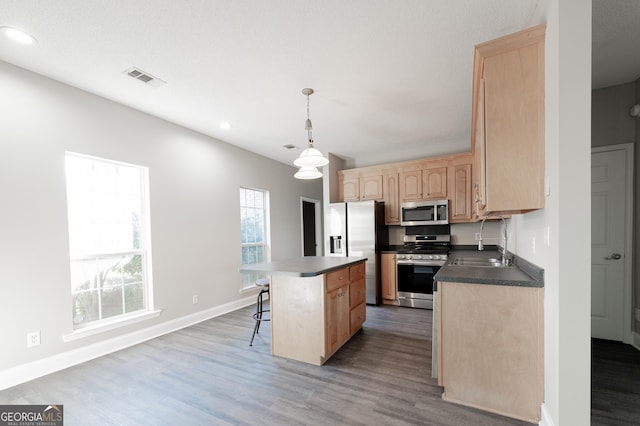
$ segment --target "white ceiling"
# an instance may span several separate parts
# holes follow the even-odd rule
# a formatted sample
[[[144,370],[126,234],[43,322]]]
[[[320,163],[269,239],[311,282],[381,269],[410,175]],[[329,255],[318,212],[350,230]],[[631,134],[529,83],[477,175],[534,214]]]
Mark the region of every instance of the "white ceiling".
[[[287,151],[282,145],[306,146],[306,99],[300,90],[309,86],[317,92],[309,99],[315,147],[347,159],[353,167],[469,150],[473,45],[544,22],[546,0],[187,0],[57,0],[0,0],[0,26],[12,26],[29,32],[39,43],[25,47],[0,38],[0,59],[157,116],[290,165],[300,151]],[[636,0],[594,0],[594,88],[635,80],[640,74],[640,57],[632,47],[640,27],[640,3]],[[134,66],[168,83],[156,89],[126,76],[123,71]],[[225,120],[232,123],[232,129],[222,131],[217,124]]]

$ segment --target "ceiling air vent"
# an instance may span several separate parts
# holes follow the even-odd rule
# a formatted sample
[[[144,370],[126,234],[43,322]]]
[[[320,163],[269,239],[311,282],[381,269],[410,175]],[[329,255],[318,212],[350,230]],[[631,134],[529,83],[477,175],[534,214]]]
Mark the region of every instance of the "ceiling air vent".
[[[288,150],[297,150],[298,148],[297,146],[290,144],[286,144],[288,145],[283,145],[284,148]]]
[[[166,82],[143,71],[134,67],[132,67],[124,71],[124,73],[144,83],[154,87],[158,87],[166,84]]]

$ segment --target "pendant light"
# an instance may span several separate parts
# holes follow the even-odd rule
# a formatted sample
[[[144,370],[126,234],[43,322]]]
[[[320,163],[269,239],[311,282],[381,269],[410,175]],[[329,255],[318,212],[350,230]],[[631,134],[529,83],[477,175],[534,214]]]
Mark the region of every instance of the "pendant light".
[[[293,176],[300,179],[313,179],[321,177],[322,173],[316,169],[329,163],[328,159],[322,155],[320,151],[314,147],[312,135],[312,124],[309,115],[309,96],[315,92],[310,88],[306,88],[301,91],[307,98],[307,118],[305,124],[305,128],[308,132],[308,146],[293,163],[300,168],[300,170]]]
[[[319,178],[323,176],[321,172],[315,167],[311,166],[302,166],[294,175],[295,178],[300,179],[314,179]]]

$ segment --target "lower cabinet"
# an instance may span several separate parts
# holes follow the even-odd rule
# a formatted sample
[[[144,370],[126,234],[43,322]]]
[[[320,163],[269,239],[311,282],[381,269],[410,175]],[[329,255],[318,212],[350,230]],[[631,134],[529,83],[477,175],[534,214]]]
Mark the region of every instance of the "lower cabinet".
[[[363,274],[362,278],[358,278],[354,281],[350,282],[349,287],[350,315],[350,334],[353,334],[361,328],[366,318],[366,282]]]
[[[381,253],[381,288],[383,303],[386,304],[397,304],[397,274],[396,253]]]
[[[330,354],[336,351],[350,336],[350,314],[348,282],[345,281],[344,285],[333,290],[327,292],[325,298],[325,328],[326,346],[325,353]]]
[[[365,263],[362,262],[352,266],[326,274],[325,319],[325,335],[326,339],[325,350],[325,356],[330,356],[356,332],[361,328],[366,318],[366,296]]]
[[[540,410],[543,397],[543,288],[448,282],[438,282],[438,383],[444,387],[443,399],[449,401],[482,409],[518,419],[537,423],[540,418]]]

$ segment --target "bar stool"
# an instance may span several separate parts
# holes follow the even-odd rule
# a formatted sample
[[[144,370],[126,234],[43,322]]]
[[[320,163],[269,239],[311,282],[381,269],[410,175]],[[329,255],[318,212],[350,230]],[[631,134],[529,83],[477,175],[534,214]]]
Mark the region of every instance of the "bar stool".
[[[257,297],[257,301],[256,312],[252,315],[256,322],[250,344],[251,347],[255,336],[259,332],[259,328],[262,321],[270,321],[270,318],[263,318],[263,313],[271,311],[268,309],[263,309],[263,295],[265,294],[270,295],[269,289],[270,285],[269,278],[265,278],[261,279],[257,279],[255,283],[257,287],[261,288],[261,289]]]

